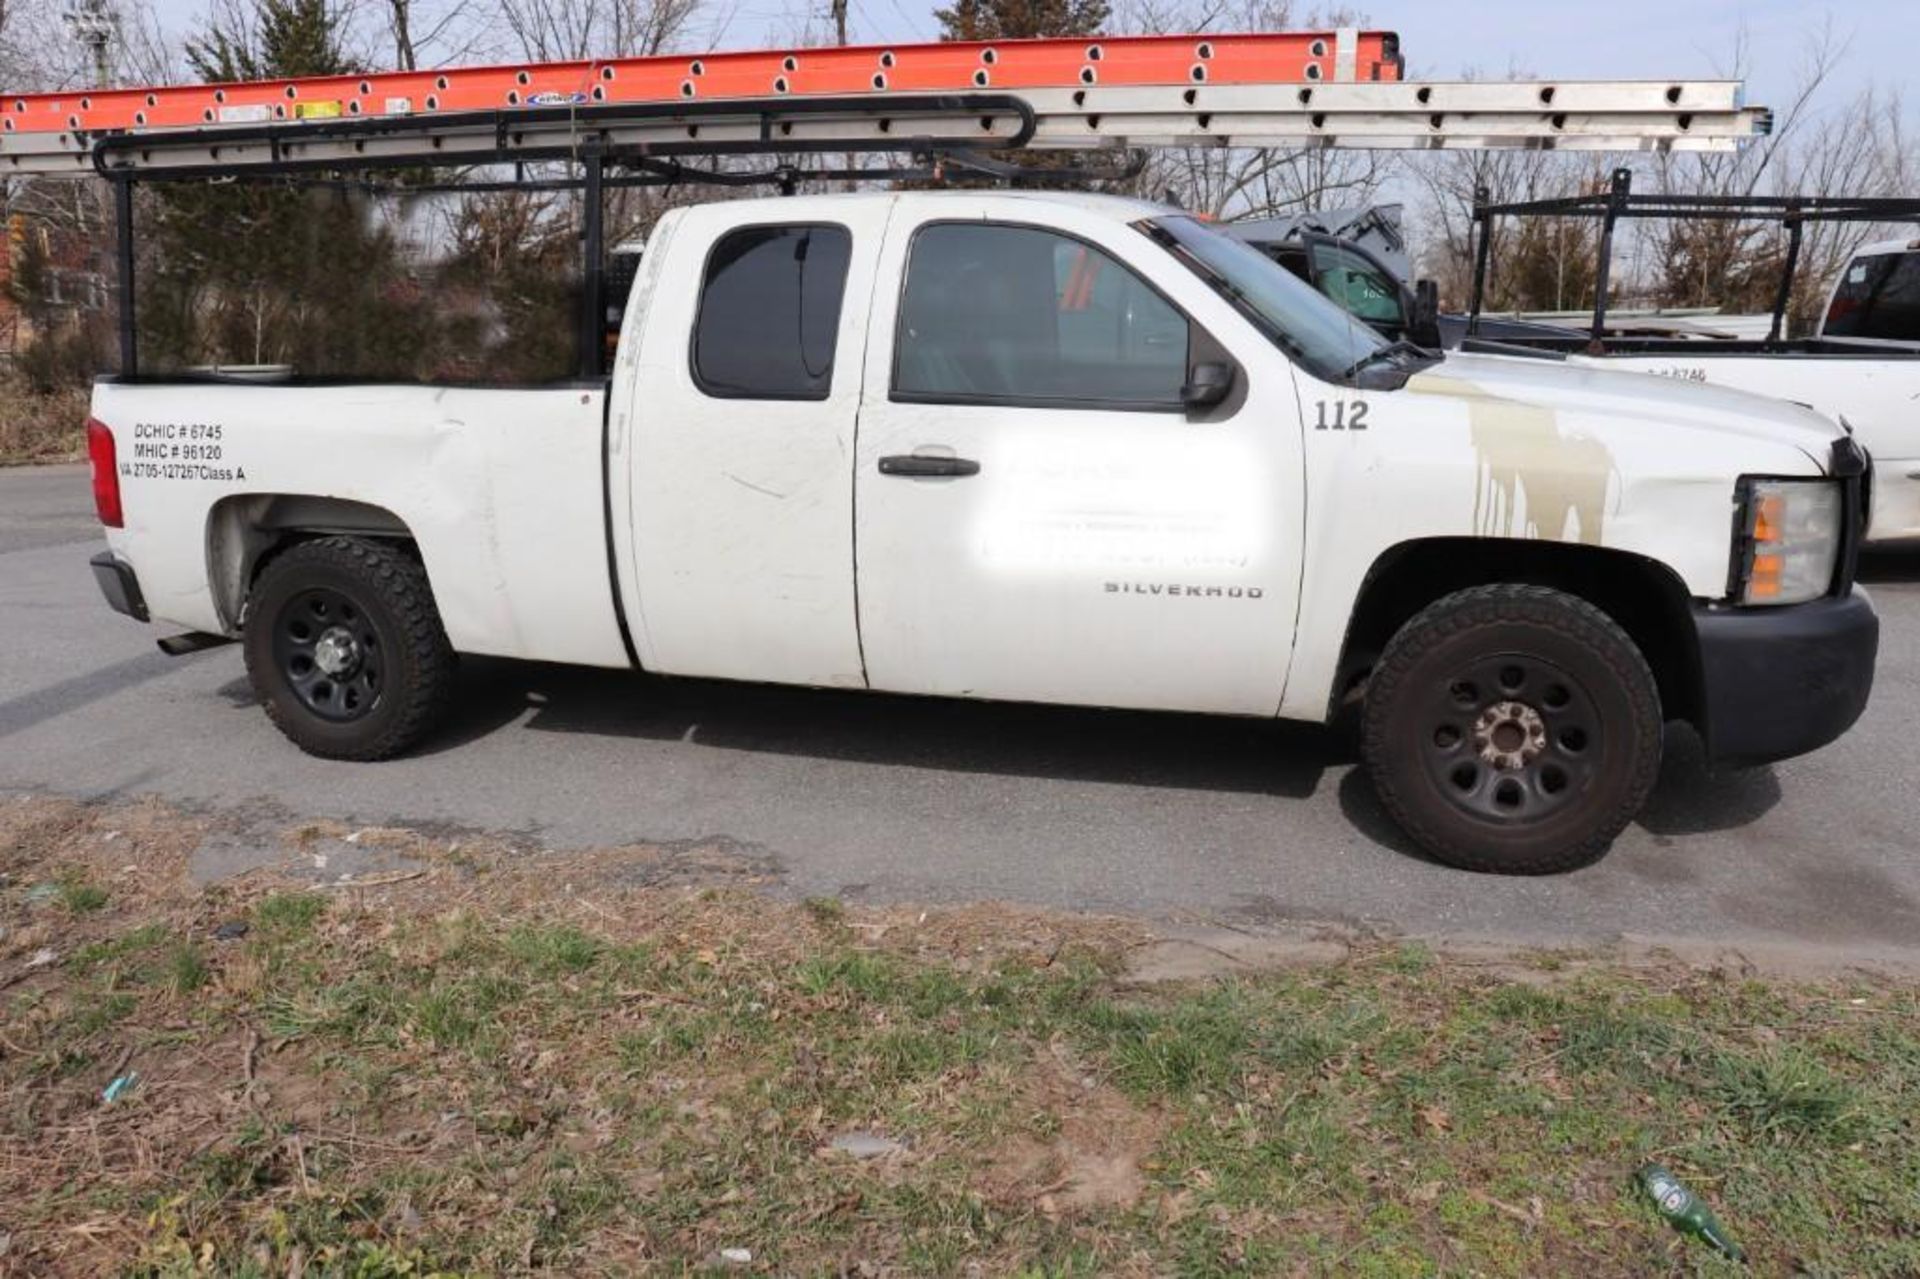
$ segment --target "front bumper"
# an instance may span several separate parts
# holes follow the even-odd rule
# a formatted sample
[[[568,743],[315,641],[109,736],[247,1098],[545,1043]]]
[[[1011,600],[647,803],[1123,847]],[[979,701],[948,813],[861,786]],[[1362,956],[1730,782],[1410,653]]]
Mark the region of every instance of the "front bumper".
[[[1869,701],[1880,625],[1868,596],[1856,587],[1845,595],[1778,608],[1712,608],[1696,603],[1693,614],[1698,641],[1704,722],[1700,725],[1710,754],[1717,761],[1758,764],[1809,752],[1834,740],[1857,720]]]
[[[89,561],[97,582],[110,607],[115,611],[143,622],[150,621],[150,615],[136,576],[131,566],[119,559],[111,551],[98,553]]]

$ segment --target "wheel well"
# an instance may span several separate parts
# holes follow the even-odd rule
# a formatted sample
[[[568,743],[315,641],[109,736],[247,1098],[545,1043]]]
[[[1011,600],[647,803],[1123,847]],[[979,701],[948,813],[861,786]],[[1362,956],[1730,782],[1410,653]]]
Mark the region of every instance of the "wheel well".
[[[1698,722],[1701,683],[1689,595],[1684,585],[1664,564],[1632,553],[1587,546],[1464,538],[1441,538],[1402,543],[1385,551],[1369,570],[1351,615],[1329,716],[1358,691],[1391,637],[1420,610],[1449,593],[1474,586],[1507,582],[1552,587],[1584,599],[1606,613],[1627,632],[1644,655],[1656,679],[1666,717]]]
[[[207,540],[210,584],[221,618],[230,630],[238,630],[253,582],[268,562],[294,545],[319,537],[342,534],[414,543],[413,533],[401,518],[384,508],[346,499],[299,494],[248,494],[220,500],[209,514]]]

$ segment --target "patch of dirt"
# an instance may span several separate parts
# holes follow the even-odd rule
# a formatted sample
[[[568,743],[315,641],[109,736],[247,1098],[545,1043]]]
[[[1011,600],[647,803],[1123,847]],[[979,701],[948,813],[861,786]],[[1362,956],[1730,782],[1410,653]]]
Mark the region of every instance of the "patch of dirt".
[[[1504,942],[1457,938],[1436,938],[1422,942],[1437,958],[1500,980],[1547,988],[1598,970],[1618,971],[1624,969],[1657,973],[1684,971],[1728,974],[1738,977],[1817,981],[1848,975],[1910,979],[1920,971],[1911,951],[1877,952],[1854,945],[1842,947],[1791,941],[1734,944],[1707,939],[1657,937],[1626,934],[1610,945],[1548,951]]]
[[[1129,952],[1123,980],[1141,986],[1206,979],[1240,973],[1326,966],[1346,961],[1352,951],[1353,938],[1330,929],[1315,929],[1311,934],[1293,933],[1255,934],[1237,930],[1199,929],[1165,935]]]
[[[190,912],[199,908],[193,896],[179,893],[188,856],[203,835],[203,823],[152,800],[107,807],[36,795],[0,800],[0,893],[24,903],[0,929],[0,989],[50,979],[54,967],[32,964],[33,956],[50,950],[57,960],[91,939],[112,935],[127,918],[144,915],[151,904],[173,899]],[[97,909],[74,917],[45,895],[67,878],[105,891],[105,902]]]
[[[1048,1129],[1050,1136],[1031,1131],[1003,1140],[994,1151],[983,1153],[972,1187],[991,1203],[1033,1208],[1051,1219],[1103,1209],[1130,1209],[1140,1201],[1148,1186],[1143,1165],[1169,1126],[1165,1116],[1139,1108],[1117,1090],[1084,1072],[1064,1044],[1057,1042],[1037,1054],[1033,1068],[1018,1079],[1018,1112],[1028,1116],[1031,1127]]]

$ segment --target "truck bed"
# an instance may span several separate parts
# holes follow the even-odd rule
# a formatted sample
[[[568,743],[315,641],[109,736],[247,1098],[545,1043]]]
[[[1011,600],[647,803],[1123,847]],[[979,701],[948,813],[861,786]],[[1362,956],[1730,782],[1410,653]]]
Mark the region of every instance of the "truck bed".
[[[607,547],[604,471],[605,385],[597,382],[516,388],[252,381],[232,378],[106,379],[95,385],[91,415],[114,431],[126,526],[108,531],[109,545],[136,570],[154,619],[213,634],[236,634],[242,589],[277,524],[318,525],[341,532],[412,537],[425,562],[449,639],[462,652],[606,666],[629,665],[615,612]]]

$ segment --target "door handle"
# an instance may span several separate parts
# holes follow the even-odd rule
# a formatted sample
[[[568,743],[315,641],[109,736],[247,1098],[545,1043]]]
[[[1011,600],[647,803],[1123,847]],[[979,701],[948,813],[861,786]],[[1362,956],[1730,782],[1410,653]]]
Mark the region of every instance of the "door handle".
[[[978,474],[981,468],[978,461],[965,458],[918,454],[882,456],[878,462],[878,470],[882,475],[912,477],[964,477]]]

